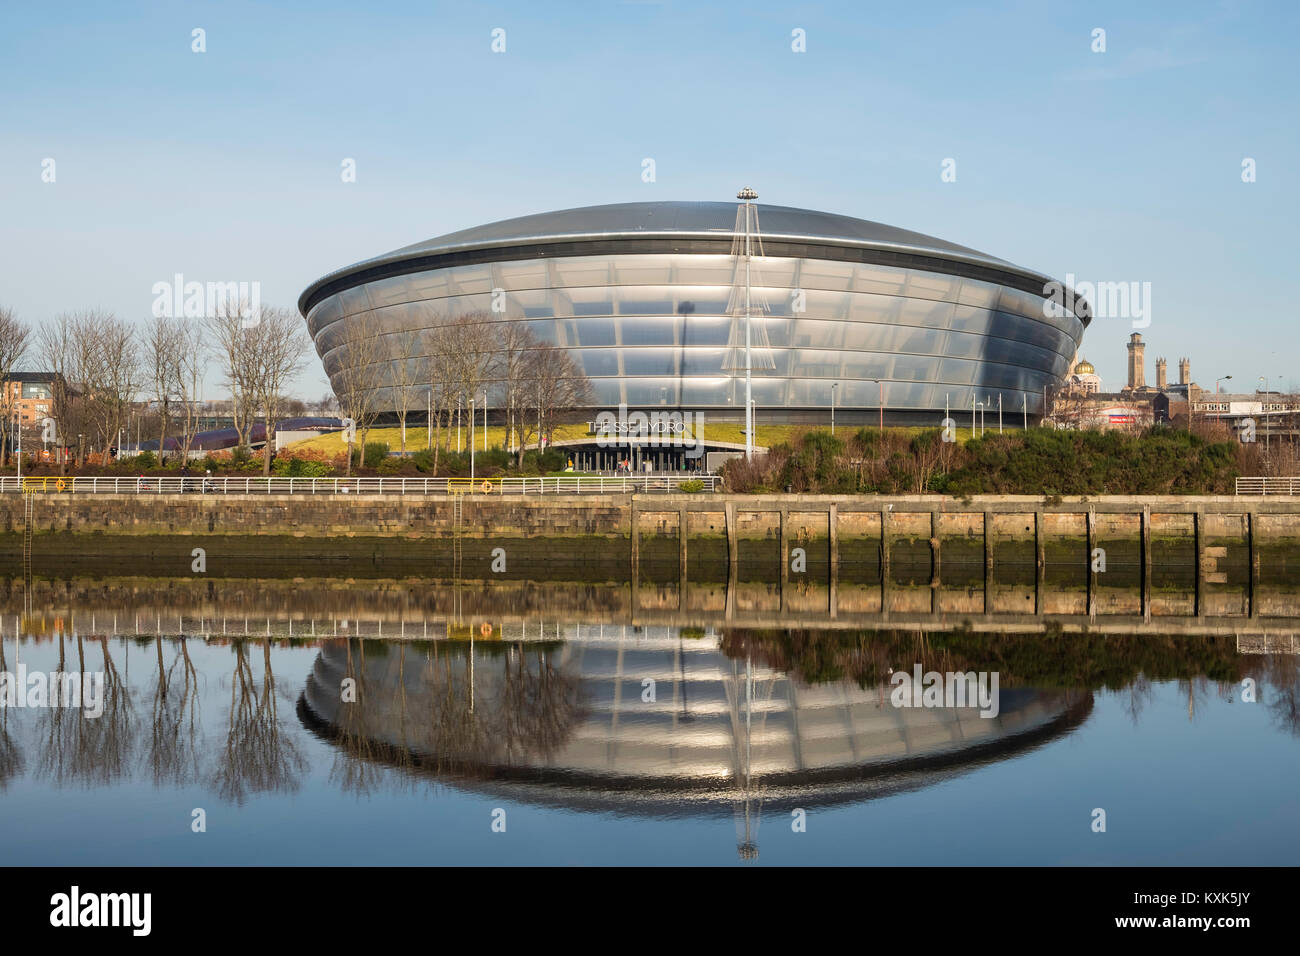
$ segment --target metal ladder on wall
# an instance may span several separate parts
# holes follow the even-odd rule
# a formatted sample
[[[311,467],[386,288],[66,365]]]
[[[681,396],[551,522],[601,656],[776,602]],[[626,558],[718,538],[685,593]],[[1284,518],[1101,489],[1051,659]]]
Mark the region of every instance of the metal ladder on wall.
[[[462,618],[461,589],[461,582],[463,562],[463,544],[462,539],[463,517],[463,494],[453,493],[453,500],[453,588],[453,613],[455,622],[460,625]]]
[[[24,605],[30,611],[31,605],[34,516],[35,493],[34,489],[24,489],[23,567],[24,571]]]
[[[463,509],[463,494],[454,494],[453,499],[453,574],[458,581],[461,576],[463,556],[462,533]]]

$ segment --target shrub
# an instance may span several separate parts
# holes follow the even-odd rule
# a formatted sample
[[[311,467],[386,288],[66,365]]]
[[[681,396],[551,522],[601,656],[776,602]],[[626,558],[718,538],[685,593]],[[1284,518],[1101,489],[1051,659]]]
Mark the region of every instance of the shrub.
[[[366,442],[364,450],[364,463],[366,467],[376,468],[389,456],[389,447],[387,443],[381,442]]]
[[[272,463],[272,473],[276,476],[313,478],[326,477],[331,474],[331,469],[323,462],[293,457],[278,457]]]
[[[434,462],[434,456],[432,451],[428,449],[424,449],[413,454],[410,459],[418,472],[425,473],[433,472]]]
[[[152,451],[147,450],[137,454],[133,460],[133,468],[142,470],[158,468],[159,461],[157,455]]]
[[[679,490],[685,493],[695,493],[703,491],[704,487],[704,483],[700,480],[696,479],[693,479],[683,482],[679,486]]]

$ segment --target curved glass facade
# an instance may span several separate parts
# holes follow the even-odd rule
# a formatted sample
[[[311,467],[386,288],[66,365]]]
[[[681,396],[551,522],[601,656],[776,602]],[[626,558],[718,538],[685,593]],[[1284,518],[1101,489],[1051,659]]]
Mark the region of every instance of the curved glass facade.
[[[1041,413],[1043,389],[1067,375],[1085,326],[1073,313],[1048,316],[1042,295],[993,281],[902,265],[769,255],[761,260],[762,285],[754,293],[767,304],[766,314],[755,319],[754,341],[764,328],[774,369],[755,364],[752,389],[759,418],[776,419],[806,410],[825,415],[834,382],[836,410],[877,409],[882,385],[887,412],[971,411],[972,400],[1005,413]],[[342,319],[371,312],[391,350],[419,364],[427,354],[425,331],[466,315],[497,323],[525,322],[540,340],[566,348],[593,383],[593,408],[666,406],[708,410],[719,417],[743,417],[744,374],[729,368],[728,340],[733,320],[727,309],[737,262],[732,255],[686,252],[506,257],[521,250],[498,247],[499,261],[448,265],[363,281],[315,299],[306,316],[327,374],[333,379],[341,366]],[[400,344],[397,337],[415,337],[415,343]]]

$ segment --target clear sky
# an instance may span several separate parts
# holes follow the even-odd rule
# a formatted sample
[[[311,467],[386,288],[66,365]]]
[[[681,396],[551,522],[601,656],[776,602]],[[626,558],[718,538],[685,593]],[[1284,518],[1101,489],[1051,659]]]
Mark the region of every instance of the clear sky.
[[[1155,356],[1188,356],[1202,386],[1227,373],[1248,390],[1263,376],[1299,384],[1294,283],[1300,189],[1297,140],[1300,3],[1185,0],[1158,2],[803,3],[597,2],[490,4],[282,2],[32,3],[0,0],[0,301],[34,324],[66,310],[99,306],[138,321],[149,317],[154,284],[181,272],[190,281],[260,281],[263,303],[291,306],[306,284],[330,270],[445,232],[549,208],[639,200],[732,200],[739,185],[752,184],[763,202],[828,210],[932,234],[1055,276],[1152,283],[1146,376],[1153,381]],[[1082,347],[1109,389],[1123,385],[1127,320],[1096,320]],[[296,391],[315,398],[328,388],[314,355]],[[205,30],[206,53],[192,53],[194,28]],[[490,49],[495,28],[505,29],[505,53]],[[806,53],[791,50],[795,29],[806,31]],[[1256,182],[1241,181],[1245,158],[1255,160]],[[356,182],[342,182],[342,162],[356,162]],[[56,181],[42,182],[43,160],[53,158]],[[1093,52],[1095,28],[1105,29],[1106,52]],[[645,158],[655,160],[655,182],[641,180]],[[940,179],[948,158],[956,160],[956,182]]]

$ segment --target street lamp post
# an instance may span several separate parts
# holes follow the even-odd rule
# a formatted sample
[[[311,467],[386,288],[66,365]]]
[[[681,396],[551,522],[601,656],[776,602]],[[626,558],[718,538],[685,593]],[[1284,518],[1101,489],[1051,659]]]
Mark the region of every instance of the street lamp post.
[[[880,412],[879,427],[883,434],[883,411],[884,407],[883,390],[883,380],[871,380],[879,386],[879,406]]]
[[[475,474],[475,446],[473,440],[474,416],[474,403],[475,399],[472,396],[469,400],[470,423],[468,436],[471,455],[471,481],[473,481]]]
[[[830,423],[832,437],[834,435],[835,425],[835,396],[838,383],[831,383],[831,394]]]
[[[1266,448],[1268,447],[1269,441],[1267,404],[1269,399],[1268,380],[1266,376],[1260,376],[1259,380],[1263,385],[1261,408],[1263,412],[1265,430]]]

